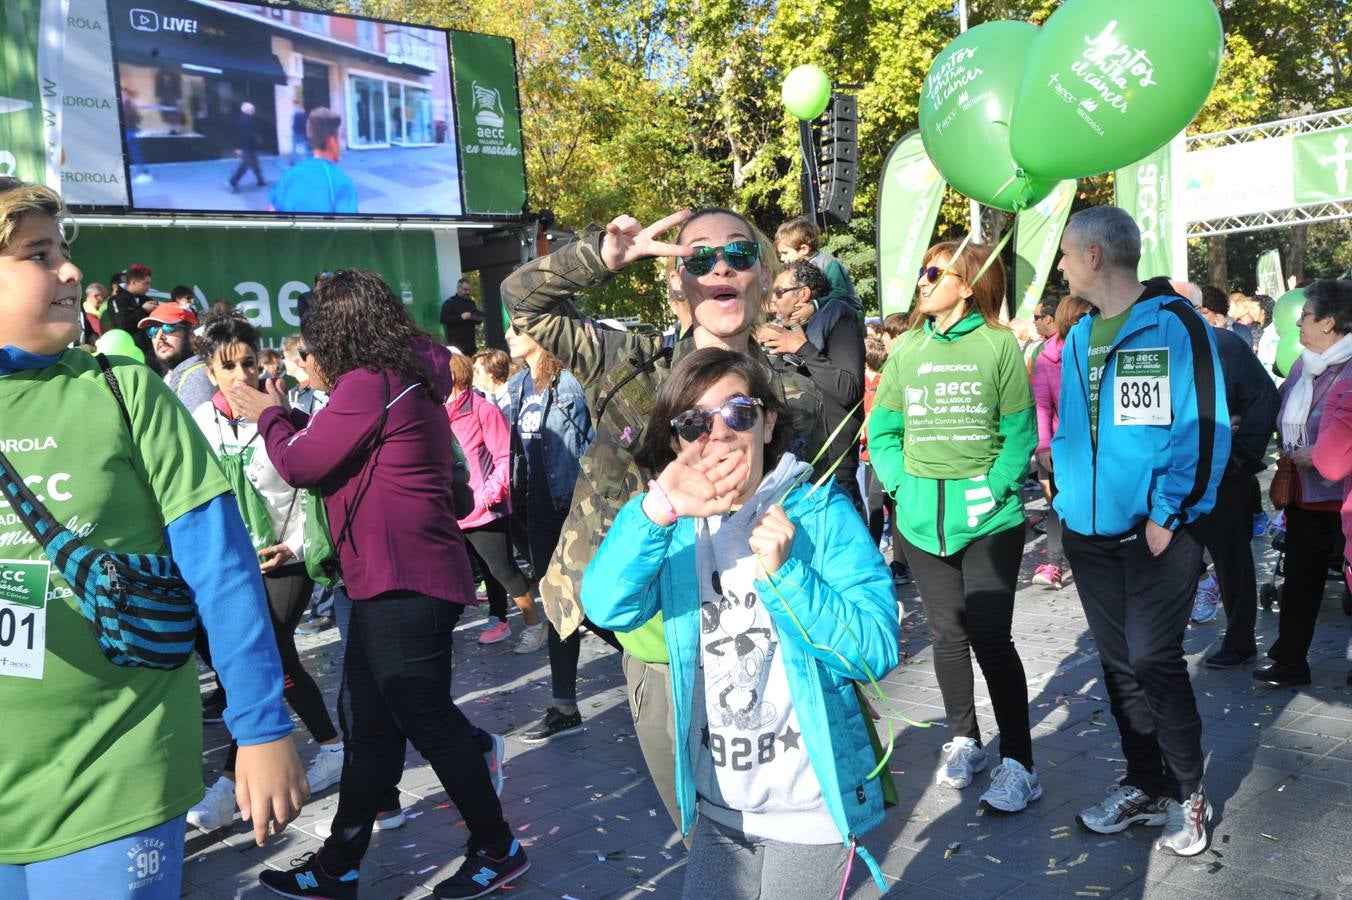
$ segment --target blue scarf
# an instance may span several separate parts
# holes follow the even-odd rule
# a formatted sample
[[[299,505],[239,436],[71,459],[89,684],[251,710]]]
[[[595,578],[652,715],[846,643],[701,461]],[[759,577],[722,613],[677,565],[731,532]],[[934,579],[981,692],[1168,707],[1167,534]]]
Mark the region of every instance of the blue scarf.
[[[36,354],[8,344],[0,348],[0,377],[19,371],[45,368],[57,362],[63,354],[48,355]]]

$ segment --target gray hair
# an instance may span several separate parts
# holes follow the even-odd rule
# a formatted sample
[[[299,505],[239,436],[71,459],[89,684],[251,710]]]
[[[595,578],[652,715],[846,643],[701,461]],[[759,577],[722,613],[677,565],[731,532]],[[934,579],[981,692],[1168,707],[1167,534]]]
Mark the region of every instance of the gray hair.
[[[1135,272],[1139,263],[1141,252],[1140,231],[1136,223],[1126,211],[1116,206],[1100,206],[1086,209],[1074,214],[1070,219],[1066,231],[1074,235],[1074,240],[1081,248],[1096,244],[1102,251],[1110,266]]]

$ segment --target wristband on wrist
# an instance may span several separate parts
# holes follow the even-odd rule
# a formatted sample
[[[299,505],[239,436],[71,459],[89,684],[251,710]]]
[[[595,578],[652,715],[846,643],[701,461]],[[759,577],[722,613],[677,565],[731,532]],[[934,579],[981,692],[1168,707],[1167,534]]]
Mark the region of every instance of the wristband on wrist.
[[[668,521],[656,523],[664,526],[673,524],[678,517],[670,498],[658,482],[654,479],[649,481],[647,486],[650,495],[659,506],[666,517]]]

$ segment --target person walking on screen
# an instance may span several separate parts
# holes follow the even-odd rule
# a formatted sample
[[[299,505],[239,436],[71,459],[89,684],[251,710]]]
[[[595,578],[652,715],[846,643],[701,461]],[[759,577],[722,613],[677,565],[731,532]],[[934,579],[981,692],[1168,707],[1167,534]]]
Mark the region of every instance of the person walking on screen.
[[[305,130],[313,154],[310,158],[290,168],[269,194],[269,202],[274,211],[285,213],[358,213],[358,203],[355,182],[337,165],[341,155],[339,132],[341,117],[324,107],[317,107],[309,113]]]

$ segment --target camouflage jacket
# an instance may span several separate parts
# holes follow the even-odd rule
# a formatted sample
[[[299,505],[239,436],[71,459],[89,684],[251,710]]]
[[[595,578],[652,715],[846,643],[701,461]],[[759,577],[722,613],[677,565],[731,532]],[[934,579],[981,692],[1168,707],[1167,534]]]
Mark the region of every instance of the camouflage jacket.
[[[596,436],[580,462],[580,472],[560,540],[539,588],[547,616],[565,639],[574,632],[584,618],[579,596],[582,575],[623,504],[643,490],[654,473],[643,471],[632,458],[654,405],[657,388],[676,362],[695,347],[689,333],[670,348],[664,348],[662,336],[617,330],[599,324],[578,311],[572,300],[579,292],[598,287],[614,275],[600,258],[601,230],[591,228],[577,240],[518,269],[501,285],[502,297],[514,326],[560,358],[582,385],[592,414]],[[794,438],[788,450],[801,459],[812,460],[825,441],[821,397],[808,379],[794,372],[776,373],[758,346],[755,350],[794,415]]]

